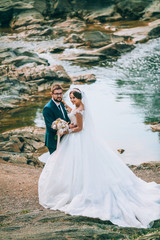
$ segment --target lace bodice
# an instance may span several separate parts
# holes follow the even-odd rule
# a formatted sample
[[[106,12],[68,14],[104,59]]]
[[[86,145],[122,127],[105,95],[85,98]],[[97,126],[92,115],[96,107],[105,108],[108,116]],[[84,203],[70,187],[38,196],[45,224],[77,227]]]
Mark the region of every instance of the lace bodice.
[[[82,111],[74,109],[68,114],[68,115],[71,121],[71,123],[75,124],[76,126],[77,122],[76,117],[76,113],[81,113],[83,115],[84,110],[80,110]]]

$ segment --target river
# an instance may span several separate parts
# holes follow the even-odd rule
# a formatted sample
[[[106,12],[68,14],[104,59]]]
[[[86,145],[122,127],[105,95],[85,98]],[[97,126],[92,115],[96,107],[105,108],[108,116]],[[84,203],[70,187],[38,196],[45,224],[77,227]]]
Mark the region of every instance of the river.
[[[89,73],[95,73],[97,80],[95,83],[84,86],[92,100],[92,110],[100,130],[113,150],[124,149],[125,151],[121,156],[126,163],[133,164],[139,164],[143,162],[154,161],[160,161],[160,133],[156,132],[152,132],[149,123],[156,121],[160,121],[160,39],[155,39],[143,44],[137,44],[135,49],[131,52],[127,53],[122,56],[115,62],[104,62],[97,66],[87,67],[74,65],[68,61],[61,61],[58,54],[52,54],[48,52],[39,54],[42,58],[47,58],[50,64],[62,64],[69,75],[77,75]],[[42,102],[32,103],[14,111],[10,114],[6,114],[2,120],[1,124],[3,131],[17,127],[33,125],[44,127],[44,123],[42,113],[42,108],[49,98],[45,98]],[[63,39],[55,40],[27,42],[21,41],[4,41],[5,35],[0,41],[2,47],[24,47],[38,53],[40,49],[48,50],[48,46],[53,47],[63,42]],[[65,50],[64,54],[68,54],[72,52],[82,51],[74,48]],[[105,125],[100,122],[106,123]]]

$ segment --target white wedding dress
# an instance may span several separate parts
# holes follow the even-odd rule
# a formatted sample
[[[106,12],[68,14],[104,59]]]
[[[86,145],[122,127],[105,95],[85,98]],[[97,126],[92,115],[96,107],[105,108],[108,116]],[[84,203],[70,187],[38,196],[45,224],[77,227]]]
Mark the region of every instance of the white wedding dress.
[[[59,210],[72,215],[78,215],[101,219],[104,220],[109,220],[113,223],[120,226],[127,227],[146,228],[151,226],[153,221],[160,218],[160,185],[156,184],[155,182],[147,183],[135,176],[131,170],[125,165],[118,155],[114,153],[94,130],[91,119],[86,119],[90,116],[86,112],[86,105],[85,110],[81,112],[84,119],[84,126],[82,131],[65,135],[60,143],[58,151],[54,152],[48,159],[40,176],[39,183],[39,202],[43,207],[52,209],[53,210]],[[76,112],[74,109],[69,116],[72,122],[76,125]]]

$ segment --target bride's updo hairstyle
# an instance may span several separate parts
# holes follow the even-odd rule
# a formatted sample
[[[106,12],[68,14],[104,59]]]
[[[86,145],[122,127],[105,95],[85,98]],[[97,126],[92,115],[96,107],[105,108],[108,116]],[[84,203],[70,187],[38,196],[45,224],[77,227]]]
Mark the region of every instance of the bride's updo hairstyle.
[[[77,97],[76,98],[81,100],[82,99],[82,95],[81,91],[77,88],[73,88],[75,89],[71,90],[70,94],[73,94],[75,96],[73,97]]]

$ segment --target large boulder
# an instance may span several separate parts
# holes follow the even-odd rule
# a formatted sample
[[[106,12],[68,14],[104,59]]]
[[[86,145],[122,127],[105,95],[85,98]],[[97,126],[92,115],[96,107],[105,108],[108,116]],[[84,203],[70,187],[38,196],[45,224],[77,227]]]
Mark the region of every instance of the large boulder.
[[[117,12],[119,12],[123,18],[134,19],[138,19],[142,17],[144,13],[145,8],[150,4],[152,0],[116,0],[115,3],[116,1]]]
[[[10,21],[10,26],[13,28],[18,28],[24,26],[32,25],[36,23],[40,23],[43,22],[44,18],[39,12],[32,8],[31,9],[25,10],[19,13],[20,14],[15,14],[13,17],[11,23]]]

